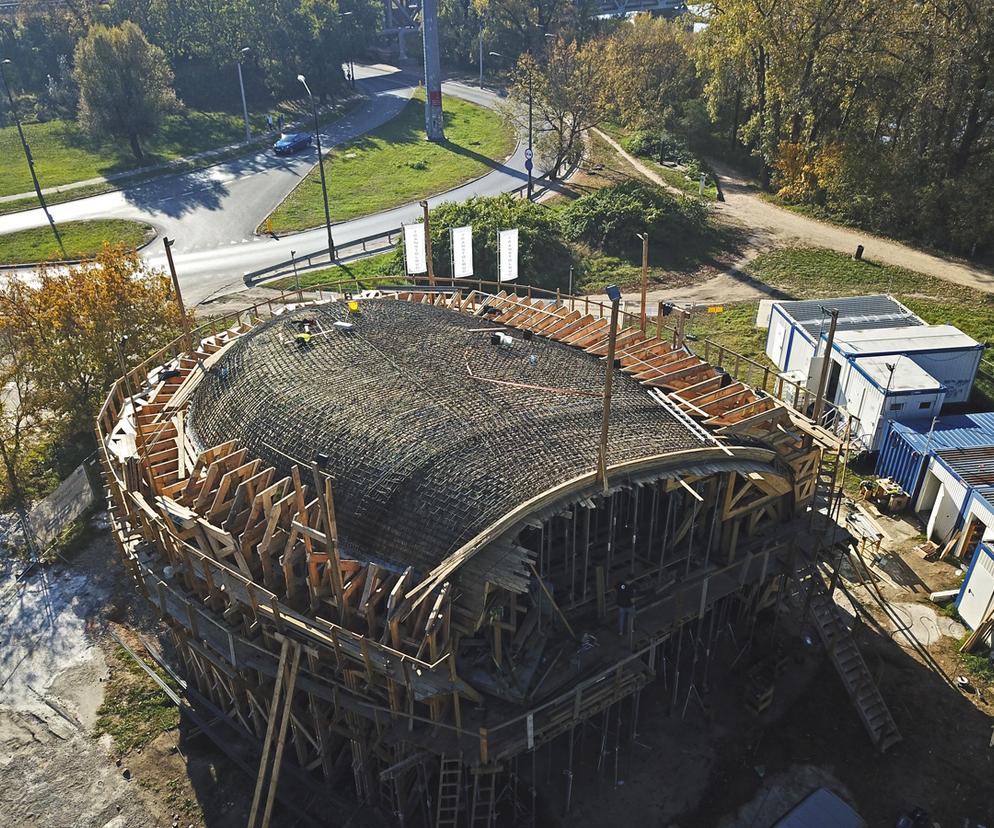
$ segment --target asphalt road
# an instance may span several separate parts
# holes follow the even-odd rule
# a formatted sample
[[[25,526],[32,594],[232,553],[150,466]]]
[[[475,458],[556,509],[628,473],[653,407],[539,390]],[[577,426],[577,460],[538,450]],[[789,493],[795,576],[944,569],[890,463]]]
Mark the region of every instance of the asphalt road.
[[[156,227],[160,234],[177,240],[172,252],[185,298],[190,306],[243,286],[246,274],[289,261],[291,249],[300,257],[327,249],[325,228],[274,238],[254,236],[254,229],[316,163],[316,150],[281,159],[268,150],[194,172],[161,178],[149,183],[53,206],[51,210],[56,222],[98,218],[138,219]],[[414,92],[415,76],[388,66],[356,67],[357,81],[370,98],[343,119],[321,129],[322,146],[327,147],[350,140],[375,129],[398,114]],[[492,195],[516,189],[526,182],[524,147],[520,142],[513,156],[481,178],[428,200],[433,206],[444,201],[460,201],[476,195]],[[415,221],[422,211],[416,203],[333,225],[336,247],[345,247],[355,240],[393,230],[403,223]],[[493,108],[499,99],[493,92],[452,82],[443,85],[443,93]],[[45,224],[45,218],[38,209],[0,217],[0,234]],[[145,250],[145,259],[154,266],[166,266],[162,245],[158,240]],[[334,200],[334,181],[329,181],[329,197]]]

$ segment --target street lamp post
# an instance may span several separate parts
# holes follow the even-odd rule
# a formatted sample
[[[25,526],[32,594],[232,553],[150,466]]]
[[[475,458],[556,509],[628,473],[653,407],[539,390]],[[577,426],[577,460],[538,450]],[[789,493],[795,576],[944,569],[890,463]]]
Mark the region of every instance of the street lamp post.
[[[319,166],[324,206],[329,254],[331,262],[335,260],[335,248],[332,233],[327,188],[320,137],[318,118],[315,100],[303,74],[299,74],[297,78],[302,84],[307,92],[311,103],[314,122],[314,130]]]
[[[531,200],[533,193],[533,74],[531,68],[529,68],[528,75],[528,145],[526,151],[526,156],[525,165],[527,173],[527,198]],[[490,50],[489,55],[497,58],[504,57],[501,53]],[[481,87],[482,85],[482,38],[481,40]]]
[[[533,126],[533,73],[531,68],[529,68],[528,79],[528,147],[526,160],[527,180],[527,198],[531,201],[533,194]]]
[[[245,128],[245,137],[246,143],[250,142],[251,136],[247,106],[242,70],[242,60],[245,54],[250,51],[250,47],[245,47],[240,50],[240,56],[237,62],[238,76],[239,81]]]
[[[3,67],[12,63],[9,59],[5,59],[0,62],[0,78],[3,82],[12,115],[13,115],[22,146],[39,202],[46,216],[64,259],[68,258],[58,229],[50,213],[42,192],[35,170],[33,158],[23,130],[9,84]]]

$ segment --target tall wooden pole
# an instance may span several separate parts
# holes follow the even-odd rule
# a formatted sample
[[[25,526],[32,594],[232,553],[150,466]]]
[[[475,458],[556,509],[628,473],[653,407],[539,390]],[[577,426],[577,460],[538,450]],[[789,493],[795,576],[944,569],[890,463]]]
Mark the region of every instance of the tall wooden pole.
[[[181,316],[181,320],[184,332],[186,348],[189,350],[192,344],[191,339],[191,329],[190,324],[185,307],[171,250],[175,240],[164,236],[163,240],[168,266],[172,281],[178,308]]]
[[[642,241],[642,261],[641,284],[640,325],[640,330],[644,335],[647,325],[647,297],[648,275],[648,245],[649,237],[647,232],[637,234]]]
[[[434,287],[435,283],[432,256],[432,246],[430,230],[429,209],[428,200],[420,201],[420,203],[423,209],[423,213],[425,230],[425,242],[426,262],[429,285]]]
[[[617,334],[617,326],[620,297],[612,300],[611,316],[606,366],[601,430],[598,460],[598,477],[606,494],[608,489],[607,472],[607,447],[613,375]]]

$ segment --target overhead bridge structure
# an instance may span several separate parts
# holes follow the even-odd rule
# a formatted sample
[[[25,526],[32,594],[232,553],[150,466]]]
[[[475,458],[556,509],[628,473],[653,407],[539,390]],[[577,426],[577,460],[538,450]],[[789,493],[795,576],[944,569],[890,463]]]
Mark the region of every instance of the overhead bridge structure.
[[[795,539],[816,492],[822,451],[818,430],[774,398],[752,389],[692,354],[676,337],[622,316],[604,476],[597,470],[609,320],[601,308],[498,291],[395,288],[357,297],[263,303],[214,334],[190,334],[131,371],[112,390],[97,423],[116,535],[131,577],[164,618],[187,680],[233,726],[262,745],[254,808],[268,810],[283,765],[313,803],[345,801],[399,825],[516,825],[537,807],[527,780],[539,748],[556,743],[569,809],[578,733],[592,721],[613,729],[618,716],[637,723],[641,690],[659,677],[677,705],[707,681],[712,643],[778,600],[797,565]],[[624,581],[637,594],[635,627],[616,624],[615,589]],[[600,744],[598,768],[610,749]]]

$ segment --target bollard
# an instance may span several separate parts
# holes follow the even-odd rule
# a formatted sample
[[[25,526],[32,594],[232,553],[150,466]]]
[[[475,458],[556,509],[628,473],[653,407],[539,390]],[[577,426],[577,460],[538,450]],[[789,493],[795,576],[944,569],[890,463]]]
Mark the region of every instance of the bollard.
[[[859,244],[856,248],[853,258],[856,261],[861,261],[863,256],[864,248],[863,244]]]

